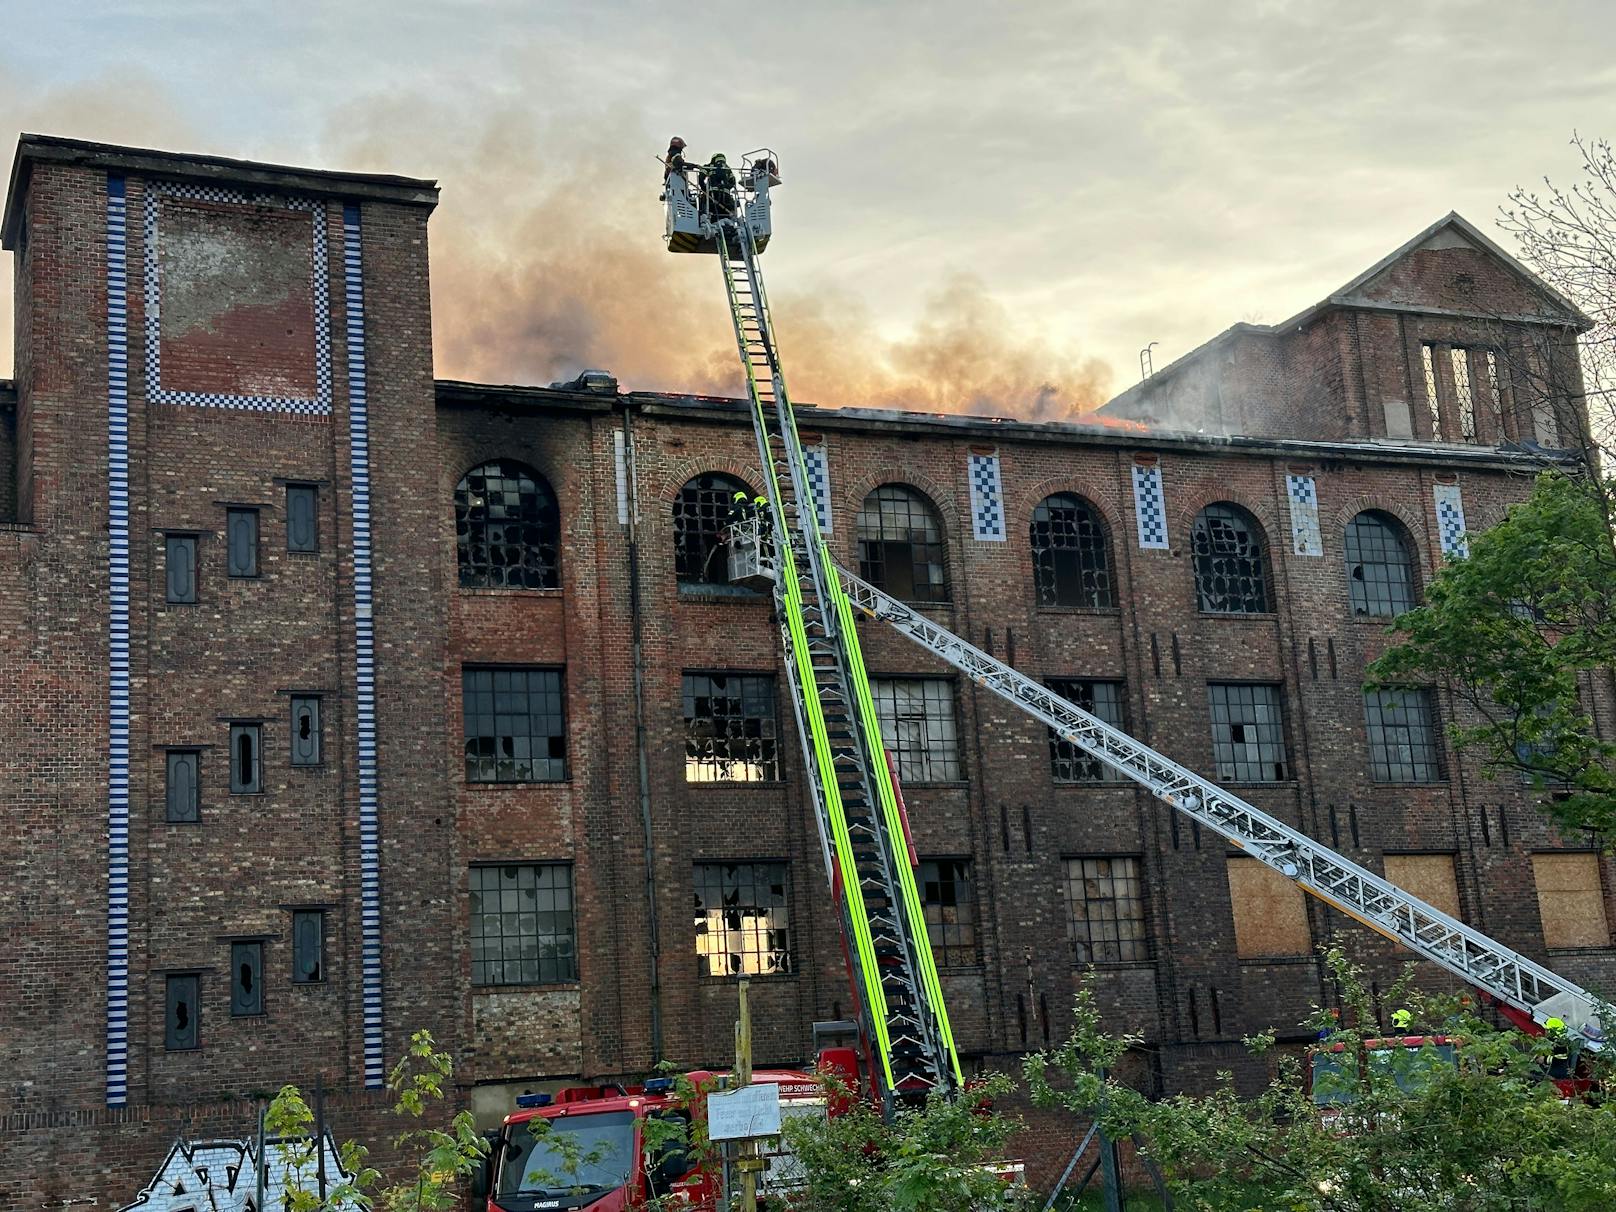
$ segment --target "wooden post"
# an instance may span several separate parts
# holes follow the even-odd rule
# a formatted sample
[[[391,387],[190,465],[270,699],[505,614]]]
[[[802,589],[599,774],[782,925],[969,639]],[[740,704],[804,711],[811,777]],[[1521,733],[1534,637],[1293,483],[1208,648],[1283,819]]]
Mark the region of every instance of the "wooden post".
[[[739,1018],[736,1027],[736,1061],[732,1089],[752,1084],[752,1037],[748,995],[749,981],[742,979],[738,985]],[[758,1143],[754,1138],[740,1141],[736,1168],[739,1174],[741,1191],[740,1212],[757,1212],[757,1175],[763,1166],[758,1154]]]

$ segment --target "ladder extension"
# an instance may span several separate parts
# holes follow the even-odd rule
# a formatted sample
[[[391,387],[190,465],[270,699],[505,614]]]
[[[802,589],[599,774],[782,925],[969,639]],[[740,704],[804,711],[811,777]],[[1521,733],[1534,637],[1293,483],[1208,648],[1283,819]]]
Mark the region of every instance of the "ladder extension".
[[[781,371],[750,222],[745,219],[716,223],[716,240],[741,361],[746,375],[772,533],[784,539],[775,545],[773,591],[787,674],[820,840],[840,893],[839,908],[862,1023],[874,1060],[872,1072],[883,1108],[889,1111],[897,1097],[958,1088],[962,1078],[885,754],[851,611],[821,536],[793,413]]]
[[[837,565],[835,572],[850,603],[865,615],[893,626],[916,644],[1053,729],[1057,734],[1335,908],[1541,1023],[1557,1017],[1591,1049],[1603,1047],[1605,1029],[1616,1022],[1616,1008],[1571,982],[1417,898],[1093,716]]]

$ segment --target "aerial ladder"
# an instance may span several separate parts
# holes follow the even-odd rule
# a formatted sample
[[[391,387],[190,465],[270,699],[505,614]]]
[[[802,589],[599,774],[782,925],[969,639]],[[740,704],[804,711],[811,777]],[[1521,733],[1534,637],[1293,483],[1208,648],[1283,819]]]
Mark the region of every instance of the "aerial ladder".
[[[767,508],[730,529],[730,579],[772,590],[816,823],[837,899],[871,1075],[883,1106],[930,1089],[955,1090],[962,1078],[906,843],[906,832],[859,644],[857,616],[887,624],[979,685],[1048,726],[1055,734],[1336,909],[1454,974],[1497,1004],[1506,1019],[1530,1031],[1557,1020],[1583,1047],[1601,1049],[1616,1008],[1574,983],[1434,907],[1094,716],[836,564],[825,542],[776,343],[758,258],[771,233],[768,189],[780,183],[774,154],[764,150],[745,157],[733,214],[710,214],[680,178],[670,178],[667,232],[670,250],[715,253],[722,268],[767,494]]]

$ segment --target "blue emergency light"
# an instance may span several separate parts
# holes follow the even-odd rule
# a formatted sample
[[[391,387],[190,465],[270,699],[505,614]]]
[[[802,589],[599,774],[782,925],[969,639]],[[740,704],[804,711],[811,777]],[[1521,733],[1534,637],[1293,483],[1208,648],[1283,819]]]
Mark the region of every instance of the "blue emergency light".
[[[647,1079],[643,1084],[643,1092],[648,1095],[664,1094],[672,1091],[675,1085],[674,1079],[665,1077]]]
[[[515,1101],[518,1107],[524,1109],[541,1108],[551,1104],[553,1097],[550,1093],[530,1093],[517,1096]]]

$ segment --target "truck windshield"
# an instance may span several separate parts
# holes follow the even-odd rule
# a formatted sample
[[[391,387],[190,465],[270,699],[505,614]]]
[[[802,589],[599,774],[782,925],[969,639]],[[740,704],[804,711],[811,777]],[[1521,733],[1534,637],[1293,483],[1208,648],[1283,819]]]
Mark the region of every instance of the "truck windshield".
[[[561,1195],[614,1189],[627,1183],[634,1159],[634,1113],[622,1111],[529,1120],[510,1126],[507,1145],[503,1152],[495,1189],[495,1197]]]
[[[1457,1062],[1454,1046],[1445,1043],[1417,1048],[1409,1047],[1372,1048],[1367,1052],[1367,1062],[1377,1075],[1390,1076],[1400,1091],[1412,1094],[1426,1087],[1432,1075],[1444,1068],[1454,1068]],[[1350,1061],[1340,1053],[1315,1053],[1312,1058],[1312,1099],[1316,1106],[1344,1105],[1355,1102],[1358,1096],[1358,1086],[1349,1067]]]

